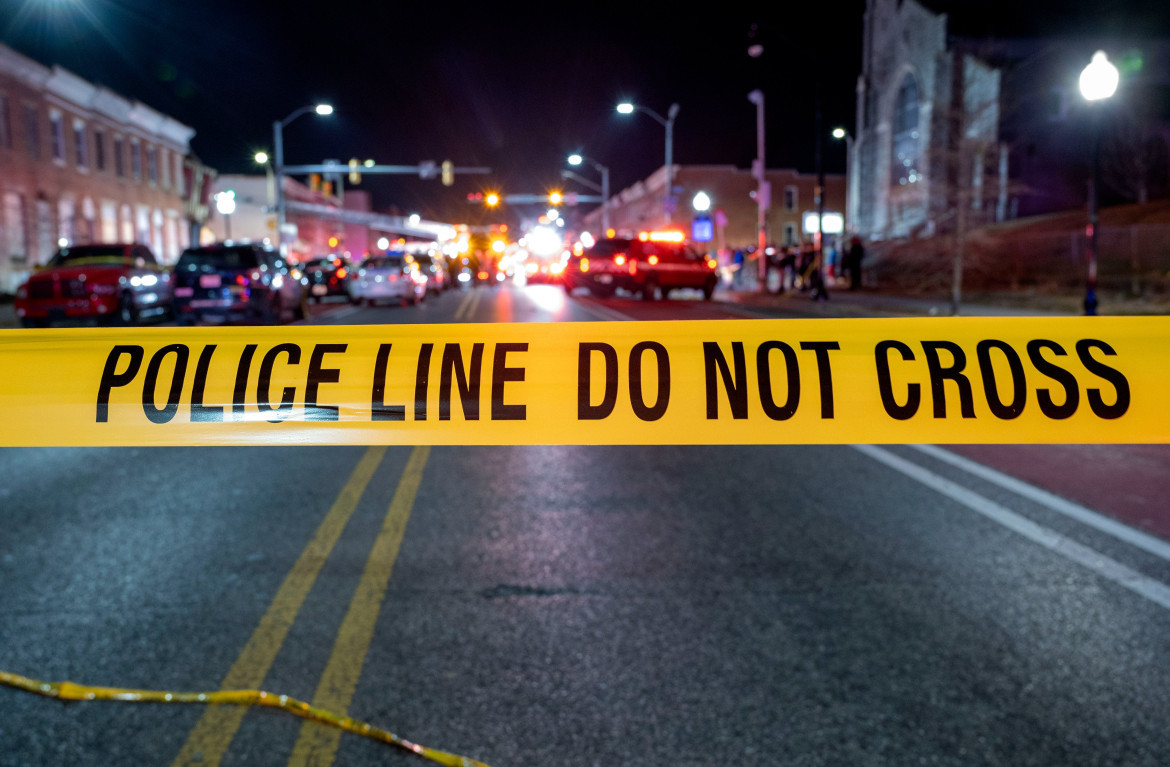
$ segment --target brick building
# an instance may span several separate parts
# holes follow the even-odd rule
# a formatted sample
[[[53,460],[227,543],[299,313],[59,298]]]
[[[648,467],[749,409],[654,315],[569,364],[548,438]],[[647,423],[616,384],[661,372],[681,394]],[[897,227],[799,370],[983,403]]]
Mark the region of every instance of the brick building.
[[[189,156],[189,143],[195,130],[142,104],[95,85],[58,66],[46,67],[0,44],[0,293],[12,293],[33,267],[46,262],[60,243],[138,241],[148,244],[163,262],[172,262],[189,242],[206,212],[205,186],[213,173]]]
[[[692,208],[692,200],[697,193],[704,192],[711,200],[709,215],[716,223],[726,220],[725,224],[715,227],[713,248],[748,248],[757,245],[758,204],[755,198],[758,182],[750,170],[728,165],[675,165],[672,182],[677,202],[670,222],[689,231],[697,214]],[[815,174],[802,173],[792,169],[772,169],[765,173],[772,192],[766,218],[769,242],[780,245],[811,241],[807,218],[816,213],[815,193],[817,179]],[[665,165],[647,178],[613,195],[610,202],[610,226],[620,234],[635,234],[640,231],[664,226],[666,218],[664,205]],[[844,217],[846,192],[845,175],[825,174],[824,210],[827,226],[833,215]],[[583,216],[582,227],[592,232],[600,232],[601,207]]]

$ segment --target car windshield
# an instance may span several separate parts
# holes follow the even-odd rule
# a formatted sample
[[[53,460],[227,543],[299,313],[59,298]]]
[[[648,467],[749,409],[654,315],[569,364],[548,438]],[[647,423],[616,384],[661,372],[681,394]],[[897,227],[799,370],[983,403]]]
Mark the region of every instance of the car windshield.
[[[252,269],[259,265],[256,251],[251,248],[202,248],[187,251],[183,253],[176,265],[176,270],[202,271]]]
[[[633,241],[626,239],[605,239],[597,242],[585,251],[585,255],[591,258],[605,258],[612,257],[617,254],[628,251]]]
[[[52,267],[101,264],[120,265],[125,261],[126,255],[125,247],[117,246],[81,246],[60,249],[49,262],[48,266]]]
[[[369,259],[364,263],[363,268],[370,269],[402,269],[405,264],[404,260],[400,258],[390,257],[374,257]]]

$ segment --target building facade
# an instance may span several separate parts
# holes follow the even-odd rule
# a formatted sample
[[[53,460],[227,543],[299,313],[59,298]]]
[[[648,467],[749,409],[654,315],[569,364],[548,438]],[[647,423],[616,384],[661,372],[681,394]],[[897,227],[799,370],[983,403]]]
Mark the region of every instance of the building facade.
[[[149,245],[162,262],[171,264],[190,241],[206,211],[206,183],[214,174],[189,155],[193,129],[142,104],[95,85],[58,66],[46,67],[0,44],[0,293],[12,293],[33,268],[46,262],[61,243],[138,241]]]
[[[948,39],[946,14],[935,14],[913,0],[867,0],[863,42],[863,70],[858,80],[856,122],[851,144],[850,171],[855,174],[854,229],[869,240],[929,235],[963,226],[1005,218],[1008,188],[1008,148],[999,141],[1000,107],[1000,71],[979,57],[977,47]]]
[[[668,219],[664,202],[666,179],[665,167],[613,196],[609,203],[610,225],[618,235],[631,236],[643,231],[669,226],[691,232],[695,220],[704,214],[693,209],[692,201],[701,191],[710,199],[710,208],[705,215],[713,221],[711,248],[745,249],[757,246],[759,213],[757,195],[759,183],[750,170],[728,165],[675,165],[672,180],[675,203]],[[766,204],[767,241],[776,245],[792,245],[812,241],[816,210],[817,175],[789,169],[771,169],[764,174],[772,192]],[[832,228],[829,223],[844,220],[846,185],[844,175],[826,173],[824,199],[826,230]],[[598,234],[601,226],[601,207],[583,215],[581,227]]]

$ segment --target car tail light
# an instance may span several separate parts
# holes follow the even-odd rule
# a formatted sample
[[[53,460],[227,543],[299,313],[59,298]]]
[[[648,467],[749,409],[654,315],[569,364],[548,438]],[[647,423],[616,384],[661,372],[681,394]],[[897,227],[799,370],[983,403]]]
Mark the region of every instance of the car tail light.
[[[658,264],[659,260],[656,255],[651,255],[648,259],[648,263],[653,266]]]
[[[579,270],[584,273],[589,271],[589,261],[586,257],[582,257],[579,262]]]
[[[235,276],[235,282],[242,287],[246,287],[249,283],[249,278],[246,276],[241,274]],[[258,279],[258,274],[253,277]]]
[[[614,261],[615,265],[620,266],[624,265],[626,261],[626,257],[625,254],[620,253],[614,256]]]
[[[631,260],[629,264],[628,271],[630,275],[637,275],[637,260]]]
[[[706,262],[707,267],[713,270],[717,268],[717,261],[709,257]]]
[[[337,279],[344,279],[347,275],[347,270],[344,268],[339,268],[336,273]]]
[[[489,276],[489,275],[486,271],[479,271],[477,277],[481,280],[487,280]]]

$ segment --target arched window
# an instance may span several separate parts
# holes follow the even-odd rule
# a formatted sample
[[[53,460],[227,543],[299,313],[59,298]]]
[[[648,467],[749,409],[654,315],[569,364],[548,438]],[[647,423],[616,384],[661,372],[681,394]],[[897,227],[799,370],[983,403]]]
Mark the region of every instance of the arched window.
[[[917,86],[913,74],[907,74],[904,78],[897,95],[893,116],[891,176],[891,185],[896,188],[913,184],[921,180],[919,169],[919,112]]]

